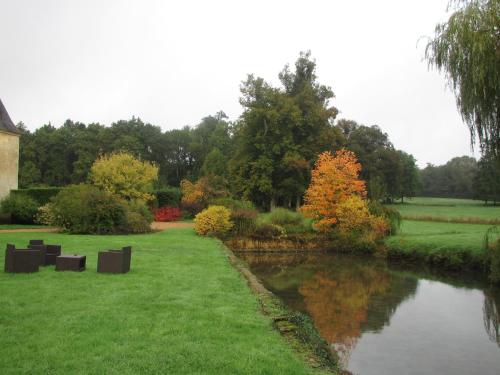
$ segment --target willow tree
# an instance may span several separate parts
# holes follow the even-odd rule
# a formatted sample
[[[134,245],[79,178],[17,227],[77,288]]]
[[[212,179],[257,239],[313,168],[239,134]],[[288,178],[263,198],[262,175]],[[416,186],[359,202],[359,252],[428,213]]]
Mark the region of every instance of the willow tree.
[[[457,106],[464,121],[470,129],[472,147],[477,136],[482,151],[487,148],[493,151],[496,155],[500,155],[500,135],[499,114],[500,98],[499,94],[500,86],[500,0],[451,0],[448,8],[454,10],[448,21],[437,25],[435,29],[435,36],[427,44],[425,56],[430,66],[446,73],[447,80],[456,97]]]

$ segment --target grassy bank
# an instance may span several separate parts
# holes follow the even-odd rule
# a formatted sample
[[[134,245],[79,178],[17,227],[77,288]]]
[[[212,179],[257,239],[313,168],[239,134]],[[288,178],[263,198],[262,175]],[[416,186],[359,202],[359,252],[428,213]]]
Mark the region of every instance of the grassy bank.
[[[418,197],[410,200],[403,204],[395,204],[390,206],[399,211],[404,219],[402,223],[401,230],[397,235],[386,239],[386,244],[389,250],[389,256],[395,258],[424,261],[429,264],[451,269],[474,269],[483,271],[488,275],[488,255],[484,245],[485,235],[488,229],[500,222],[500,206],[485,206],[483,202],[464,199]]]
[[[423,260],[429,263],[443,266],[447,268],[484,268],[486,251],[483,244],[485,234],[490,225],[449,223],[424,221],[415,221],[403,220],[401,230],[396,236],[389,237],[386,241],[389,251],[389,256],[417,260]]]
[[[305,374],[312,372],[292,351],[273,328],[269,319],[262,315],[256,299],[248,288],[244,279],[228,262],[217,241],[198,237],[189,229],[178,229],[154,234],[131,236],[84,236],[42,233],[0,234],[0,262],[3,266],[5,244],[10,242],[22,247],[31,238],[42,238],[48,243],[61,243],[65,252],[87,255],[87,271],[80,273],[56,273],[53,266],[45,267],[37,274],[12,274],[0,273],[0,304],[2,311],[0,318],[0,366],[2,373],[59,374],[77,373],[94,374],[149,374],[154,373],[219,374]],[[96,274],[97,252],[104,249],[121,247],[128,244],[133,246],[131,273],[123,275]]]

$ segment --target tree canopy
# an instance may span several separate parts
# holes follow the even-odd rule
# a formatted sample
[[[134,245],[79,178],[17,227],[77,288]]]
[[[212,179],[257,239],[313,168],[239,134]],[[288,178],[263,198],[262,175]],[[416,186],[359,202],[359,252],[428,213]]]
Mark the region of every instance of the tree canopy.
[[[292,67],[286,65],[278,76],[280,84],[277,88],[260,78],[250,74],[242,84],[240,101],[244,112],[233,122],[221,111],[203,118],[197,125],[164,131],[158,126],[144,122],[138,118],[117,121],[108,126],[95,123],[85,124],[68,120],[59,128],[46,124],[30,133],[21,123],[18,128],[22,131],[20,146],[20,186],[62,186],[87,182],[92,164],[102,155],[125,152],[140,160],[153,163],[159,168],[156,187],[179,186],[183,180],[185,186],[195,185],[208,197],[231,194],[235,197],[249,200],[265,210],[272,206],[299,207],[311,179],[311,171],[319,155],[324,151],[334,152],[344,148],[354,152],[362,165],[360,177],[367,181],[369,198],[389,200],[415,194],[416,174],[415,158],[394,148],[387,135],[377,125],[365,126],[350,120],[335,120],[339,110],[330,102],[335,98],[332,89],[320,83],[316,74],[316,62],[309,52],[301,53]]]

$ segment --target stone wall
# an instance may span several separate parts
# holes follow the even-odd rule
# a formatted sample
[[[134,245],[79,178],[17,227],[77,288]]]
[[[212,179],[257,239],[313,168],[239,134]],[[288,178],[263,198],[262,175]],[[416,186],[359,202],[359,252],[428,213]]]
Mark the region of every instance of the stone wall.
[[[4,198],[9,193],[11,189],[18,189],[18,178],[19,156],[19,136],[17,135],[0,131],[0,200]]]

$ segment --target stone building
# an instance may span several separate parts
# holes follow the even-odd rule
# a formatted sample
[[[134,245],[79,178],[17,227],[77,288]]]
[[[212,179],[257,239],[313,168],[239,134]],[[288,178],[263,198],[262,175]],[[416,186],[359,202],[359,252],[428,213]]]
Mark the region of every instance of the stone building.
[[[0,101],[0,200],[10,193],[10,189],[18,189],[19,150],[19,143],[20,133],[12,121],[5,108],[1,100]]]

